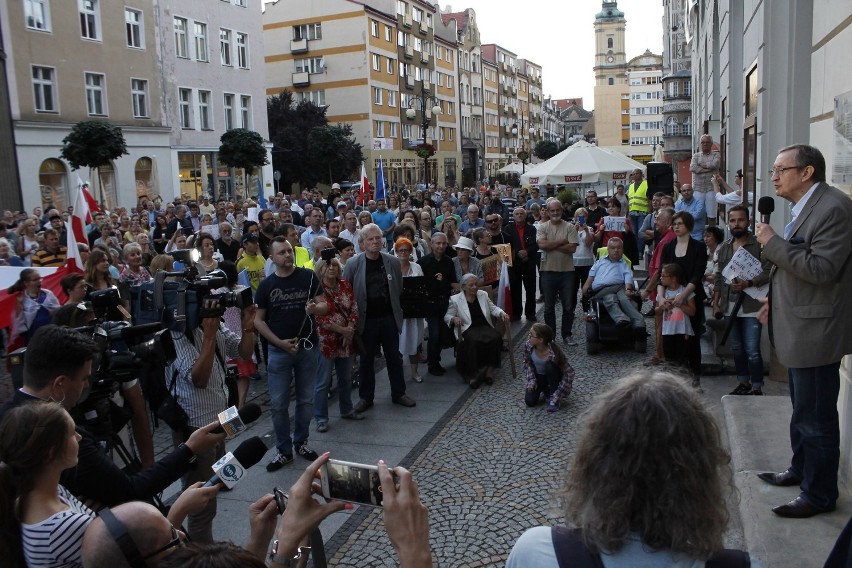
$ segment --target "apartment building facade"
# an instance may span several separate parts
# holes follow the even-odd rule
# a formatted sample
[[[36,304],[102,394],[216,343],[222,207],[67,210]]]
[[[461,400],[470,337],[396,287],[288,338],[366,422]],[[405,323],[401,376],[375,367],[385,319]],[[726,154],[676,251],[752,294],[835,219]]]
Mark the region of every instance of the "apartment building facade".
[[[686,13],[686,0],[665,0],[663,22],[663,63],[662,84],[664,92],[663,99],[663,125],[664,159],[672,163],[676,180],[691,180],[689,165],[693,151],[692,138],[692,84],[691,55],[687,42],[687,28],[684,20]]]
[[[280,0],[267,6],[264,17],[267,75],[267,94],[274,95],[285,89],[291,90],[297,100],[306,99],[328,108],[327,115],[330,123],[351,123],[356,140],[363,145],[369,176],[376,178],[381,159],[387,183],[393,185],[414,185],[423,181],[444,185],[461,182],[458,85],[458,50],[455,27],[445,27],[434,5],[419,0],[403,1],[378,0],[362,3],[345,0],[330,0],[320,3],[306,3],[293,0]],[[431,144],[436,152],[424,162],[414,151],[421,143]],[[427,120],[425,141],[422,126]],[[442,112],[432,113],[436,105]]]
[[[630,128],[629,147],[625,153],[634,160],[645,163],[653,159],[656,148],[663,140],[663,118],[662,57],[647,50],[642,55],[632,58],[627,65],[630,101],[629,106]]]

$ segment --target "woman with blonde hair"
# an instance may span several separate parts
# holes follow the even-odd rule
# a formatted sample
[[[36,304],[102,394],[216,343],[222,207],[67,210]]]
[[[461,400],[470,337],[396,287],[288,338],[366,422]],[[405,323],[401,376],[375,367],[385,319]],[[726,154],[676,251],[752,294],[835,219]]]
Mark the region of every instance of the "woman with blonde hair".
[[[507,568],[594,565],[603,557],[608,567],[654,566],[705,566],[747,566],[749,561],[745,552],[723,550],[723,538],[729,519],[725,496],[733,489],[728,455],[723,447],[717,425],[698,396],[682,385],[682,379],[672,374],[647,370],[637,372],[619,381],[608,391],[599,396],[584,417],[577,445],[561,494],[566,520],[579,528],[570,530],[563,527],[536,527],[528,530],[516,541],[507,563]]]
[[[26,266],[30,266],[33,253],[37,251],[39,247],[37,232],[37,221],[29,217],[21,223],[17,230],[18,234],[17,245],[17,254]]]

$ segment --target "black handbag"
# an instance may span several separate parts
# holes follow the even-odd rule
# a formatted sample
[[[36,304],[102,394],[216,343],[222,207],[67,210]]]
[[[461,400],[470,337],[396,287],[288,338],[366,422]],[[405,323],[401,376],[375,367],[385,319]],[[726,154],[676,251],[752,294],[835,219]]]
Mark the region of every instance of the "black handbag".
[[[173,376],[167,391],[163,394],[163,398],[156,410],[156,415],[165,422],[172,430],[179,431],[183,431],[188,427],[189,421],[189,417],[179,403],[177,399],[175,386],[178,372],[174,371]]]

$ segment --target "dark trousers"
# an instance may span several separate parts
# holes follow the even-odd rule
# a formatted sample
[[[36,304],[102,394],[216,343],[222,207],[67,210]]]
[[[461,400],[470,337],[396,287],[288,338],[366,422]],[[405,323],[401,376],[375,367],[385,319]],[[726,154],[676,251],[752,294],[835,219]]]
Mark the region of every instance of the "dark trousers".
[[[827,509],[833,508],[838,497],[837,483],[840,451],[839,419],[837,409],[840,383],[838,362],[816,367],[788,369],[789,386],[793,410],[790,425],[790,435],[793,454],[791,470],[802,478],[801,495],[816,507]]]
[[[577,298],[578,292],[588,279],[591,266],[575,266],[575,275],[573,288],[573,292],[571,296],[572,302],[571,311],[574,312],[577,304]],[[590,300],[586,297],[582,297],[581,300],[584,314],[591,310]]]
[[[527,262],[515,267],[510,268],[509,271],[513,317],[519,320],[523,309],[527,319],[535,317],[536,309],[536,268],[534,263]],[[525,304],[522,308],[522,285],[525,293]]]
[[[536,406],[539,402],[541,393],[544,393],[546,398],[549,398],[558,387],[562,378],[558,368],[554,365],[548,364],[546,373],[543,375],[536,373],[536,386],[526,390],[524,402],[525,401],[526,406],[531,407]]]
[[[426,317],[428,335],[427,350],[427,363],[429,367],[434,367],[440,365],[442,348],[441,339],[441,326],[445,325],[442,317],[437,316]]]
[[[360,358],[360,365],[359,370],[360,378],[359,397],[372,402],[375,395],[375,372],[374,361],[380,345],[386,361],[387,370],[391,388],[392,399],[396,399],[404,395],[406,390],[402,366],[402,359],[399,349],[399,332],[394,316],[390,314],[382,317],[367,317],[362,333],[365,351]]]

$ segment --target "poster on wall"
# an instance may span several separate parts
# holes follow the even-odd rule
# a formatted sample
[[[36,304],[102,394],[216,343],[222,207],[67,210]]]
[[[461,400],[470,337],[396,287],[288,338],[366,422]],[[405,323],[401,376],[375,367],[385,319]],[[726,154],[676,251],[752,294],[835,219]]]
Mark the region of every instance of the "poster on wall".
[[[834,119],[833,123],[834,141],[831,180],[832,184],[848,193],[852,193],[852,90],[835,97]]]

